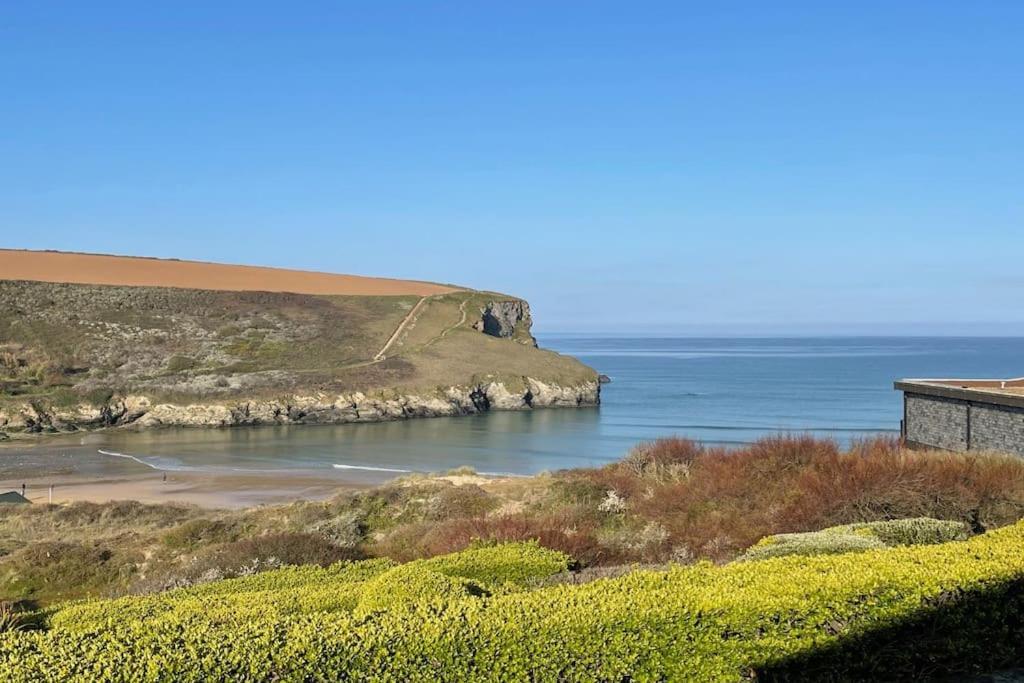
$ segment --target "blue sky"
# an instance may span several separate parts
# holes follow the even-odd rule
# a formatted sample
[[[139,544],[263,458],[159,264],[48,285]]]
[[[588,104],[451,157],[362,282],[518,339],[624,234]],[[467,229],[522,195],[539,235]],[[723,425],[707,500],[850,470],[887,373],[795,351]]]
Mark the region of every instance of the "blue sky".
[[[1024,2],[630,2],[378,2],[8,3],[0,14],[0,245],[150,255],[428,279],[515,293],[532,301],[540,330],[700,334],[871,333],[1024,333],[1024,40]]]

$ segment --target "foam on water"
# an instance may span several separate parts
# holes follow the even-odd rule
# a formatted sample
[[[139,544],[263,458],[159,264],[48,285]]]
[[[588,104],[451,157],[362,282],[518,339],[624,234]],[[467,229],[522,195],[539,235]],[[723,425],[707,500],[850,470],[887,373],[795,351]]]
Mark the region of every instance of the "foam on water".
[[[356,470],[382,472],[397,473],[412,473],[413,470],[406,469],[366,466],[355,465],[337,464],[332,464],[332,467],[336,469],[347,470]]]
[[[134,455],[101,449],[96,449],[99,454],[131,460],[147,467],[160,471],[196,471],[202,468],[200,468],[168,462],[166,458],[156,458],[151,456],[139,457]]]

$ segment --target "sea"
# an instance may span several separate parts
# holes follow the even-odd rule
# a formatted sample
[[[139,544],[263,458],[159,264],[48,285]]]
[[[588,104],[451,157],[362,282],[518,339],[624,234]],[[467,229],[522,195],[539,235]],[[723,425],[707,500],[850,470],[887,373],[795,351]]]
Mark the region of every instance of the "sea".
[[[599,466],[620,458],[638,443],[673,434],[710,444],[738,447],[775,434],[809,434],[846,444],[876,435],[898,435],[902,401],[892,382],[899,378],[928,377],[1006,378],[1024,375],[1024,339],[931,337],[707,338],[638,337],[552,334],[539,336],[540,346],[576,357],[612,379],[603,388],[600,408],[550,409],[360,425],[178,429],[68,435],[44,440],[37,445],[11,444],[0,450],[0,481],[49,474],[112,475],[150,470],[312,474],[330,479],[376,483],[410,472],[441,472],[467,465],[482,474],[525,475],[574,467]]]

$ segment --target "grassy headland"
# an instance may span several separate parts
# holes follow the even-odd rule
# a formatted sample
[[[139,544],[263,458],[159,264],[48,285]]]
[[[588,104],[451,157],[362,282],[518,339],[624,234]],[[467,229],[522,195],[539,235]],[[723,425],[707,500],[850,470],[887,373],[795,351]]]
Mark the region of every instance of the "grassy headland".
[[[574,359],[536,348],[530,332],[531,320],[526,302],[505,295],[411,282],[402,292],[401,281],[384,281],[383,294],[335,294],[26,281],[0,280],[0,433],[32,433],[135,424],[222,425],[368,421],[437,414],[457,414],[497,408],[523,409],[535,406],[589,404],[597,402],[597,374]],[[172,268],[176,262],[130,259]]]

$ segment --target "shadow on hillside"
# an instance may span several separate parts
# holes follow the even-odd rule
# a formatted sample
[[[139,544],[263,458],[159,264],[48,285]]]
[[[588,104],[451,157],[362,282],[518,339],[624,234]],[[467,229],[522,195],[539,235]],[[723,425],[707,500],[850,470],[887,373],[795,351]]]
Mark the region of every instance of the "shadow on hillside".
[[[953,591],[941,594],[916,615],[890,627],[844,639],[834,646],[797,656],[756,669],[756,681],[966,681],[973,675],[995,672],[1024,663],[1024,578],[974,592]]]

